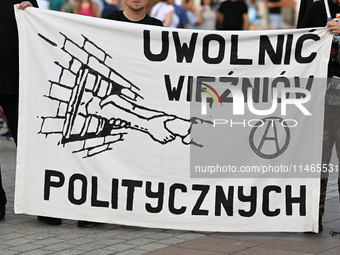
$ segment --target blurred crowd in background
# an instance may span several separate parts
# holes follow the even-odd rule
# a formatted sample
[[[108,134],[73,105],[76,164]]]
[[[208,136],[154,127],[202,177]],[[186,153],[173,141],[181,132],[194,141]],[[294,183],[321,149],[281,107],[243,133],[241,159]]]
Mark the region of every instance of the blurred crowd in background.
[[[166,27],[215,30],[253,30],[284,29],[295,28],[299,5],[299,0],[200,0],[149,0],[147,7],[147,13],[156,18],[160,19]],[[118,10],[124,10],[125,6],[124,0],[37,0],[40,8],[77,14],[96,17],[101,17],[111,12]]]

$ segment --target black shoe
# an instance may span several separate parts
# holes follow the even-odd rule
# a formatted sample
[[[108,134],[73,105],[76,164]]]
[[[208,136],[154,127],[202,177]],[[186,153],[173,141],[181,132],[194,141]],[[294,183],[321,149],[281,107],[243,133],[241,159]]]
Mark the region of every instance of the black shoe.
[[[91,227],[97,224],[96,222],[84,221],[78,221],[78,227]]]
[[[55,218],[43,216],[37,216],[38,220],[43,221],[47,224],[50,225],[60,225],[62,222],[63,221],[59,218]]]
[[[4,208],[0,208],[0,220],[3,220],[5,217],[5,209]]]

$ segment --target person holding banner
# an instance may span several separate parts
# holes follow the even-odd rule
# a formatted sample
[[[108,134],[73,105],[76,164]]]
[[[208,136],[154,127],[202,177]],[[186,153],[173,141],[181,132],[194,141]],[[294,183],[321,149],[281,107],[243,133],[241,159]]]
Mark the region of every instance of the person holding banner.
[[[0,103],[5,113],[8,120],[8,124],[13,136],[15,143],[17,143],[18,113],[18,100],[19,78],[18,46],[18,35],[14,12],[14,5],[19,3],[18,8],[20,9],[24,9],[29,6],[38,6],[36,0],[32,0],[32,3],[27,1],[21,3],[19,0],[8,0],[0,2],[0,28],[1,32],[0,47],[2,51],[0,61]],[[0,220],[3,220],[5,216],[6,195],[2,185],[1,171],[0,174]]]
[[[133,0],[126,0],[125,3],[126,7],[124,11],[116,11],[106,15],[102,17],[108,19],[126,22],[136,23],[141,24],[150,25],[163,26],[163,23],[161,21],[146,14],[146,6],[148,2],[148,0],[141,0],[137,1]]]
[[[146,14],[146,6],[148,2],[148,0],[138,0],[140,1],[132,0],[127,0],[125,1],[126,9],[123,11],[115,11],[111,13],[104,16],[103,17],[103,18],[113,20],[125,22],[135,23],[147,25],[163,26],[163,23],[161,21]],[[90,227],[95,225],[96,223],[95,222],[85,221],[78,221],[78,226],[81,227]]]
[[[322,173],[321,178],[319,213],[319,231],[323,231],[322,218],[324,214],[324,209],[329,171],[334,171],[333,166],[329,165],[331,158],[333,146],[335,145],[339,162],[340,162],[340,138],[339,134],[340,130],[340,90],[336,89],[340,83],[340,56],[339,52],[340,44],[339,36],[340,32],[340,25],[337,21],[340,16],[340,4],[338,0],[328,0],[324,1],[318,1],[311,4],[303,18],[300,28],[322,27],[327,26],[329,33],[334,34],[328,67],[328,90],[326,91],[324,121],[323,145],[322,152],[322,166],[327,166],[327,171]],[[338,178],[338,189],[340,195],[340,178]]]
[[[23,10],[28,7],[38,7],[36,0],[25,1],[20,3],[20,0],[8,0],[4,1],[0,1],[0,27],[2,37],[0,40],[0,47],[2,50],[2,55],[0,59],[0,104],[5,112],[12,135],[16,145],[17,143],[18,118],[19,90],[19,72],[18,41],[18,33],[14,13],[14,5],[18,4],[17,8]],[[2,186],[1,173],[0,174],[0,220],[3,220],[5,216],[6,195]],[[61,219],[58,219],[38,216],[38,219],[43,220],[48,224],[61,224]]]

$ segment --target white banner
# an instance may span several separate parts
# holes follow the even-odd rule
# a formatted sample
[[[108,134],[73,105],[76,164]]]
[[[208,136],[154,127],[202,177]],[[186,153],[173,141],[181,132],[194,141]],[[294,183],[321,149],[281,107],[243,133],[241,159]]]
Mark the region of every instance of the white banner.
[[[321,157],[325,81],[332,37],[325,28],[297,30],[262,31],[206,31],[173,29],[120,22],[31,8],[15,11],[18,25],[20,50],[20,110],[15,203],[16,213],[149,227],[211,231],[318,231],[319,180]]]

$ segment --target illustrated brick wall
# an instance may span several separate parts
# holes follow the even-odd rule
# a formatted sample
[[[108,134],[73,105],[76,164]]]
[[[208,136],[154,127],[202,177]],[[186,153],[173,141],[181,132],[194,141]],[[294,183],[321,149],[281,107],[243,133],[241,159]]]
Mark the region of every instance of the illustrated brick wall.
[[[78,44],[65,35],[60,33],[64,38],[61,50],[69,56],[68,64],[64,65],[57,61],[55,63],[60,69],[60,73],[57,81],[49,80],[50,84],[49,91],[46,97],[52,100],[48,103],[55,104],[55,113],[49,116],[42,116],[42,122],[41,129],[39,133],[47,136],[54,134],[62,137],[59,143],[64,146],[70,142],[76,142],[80,143],[79,149],[73,152],[84,152],[86,157],[90,157],[107,150],[111,150],[114,143],[123,140],[126,133],[125,129],[115,126],[114,127],[105,119],[86,113],[86,100],[96,97],[102,99],[110,95],[116,94],[134,101],[141,96],[136,92],[140,89],[108,65],[112,57],[90,40],[82,35],[83,40],[81,44]],[[116,81],[123,81],[124,86]],[[121,94],[122,90],[126,92]]]

